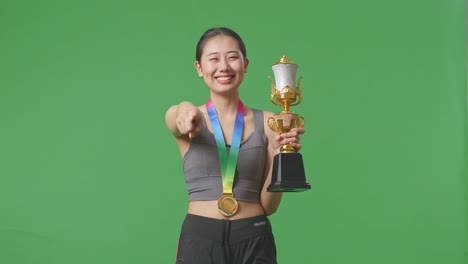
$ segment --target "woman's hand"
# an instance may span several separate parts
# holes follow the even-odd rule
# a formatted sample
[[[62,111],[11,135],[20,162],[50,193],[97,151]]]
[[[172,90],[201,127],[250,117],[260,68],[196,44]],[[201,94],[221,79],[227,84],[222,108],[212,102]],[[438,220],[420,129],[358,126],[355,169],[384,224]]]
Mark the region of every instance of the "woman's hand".
[[[186,136],[191,139],[198,135],[203,125],[203,115],[199,109],[190,102],[184,102],[170,107],[166,113],[166,125],[175,137]]]
[[[278,143],[282,145],[289,144],[298,152],[302,147],[300,143],[300,135],[305,133],[305,129],[303,128],[293,128],[289,131],[291,132],[284,133],[277,135],[277,139]]]
[[[198,135],[201,129],[203,122],[202,114],[198,108],[192,104],[187,102],[182,102],[177,109],[176,118],[176,122],[177,128],[181,135],[187,135],[191,139]]]

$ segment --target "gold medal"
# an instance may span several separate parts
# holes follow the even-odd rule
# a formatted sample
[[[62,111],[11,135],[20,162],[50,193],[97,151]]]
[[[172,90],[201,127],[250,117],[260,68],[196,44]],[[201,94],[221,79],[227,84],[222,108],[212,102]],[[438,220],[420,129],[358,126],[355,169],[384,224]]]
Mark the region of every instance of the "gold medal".
[[[237,201],[232,194],[223,194],[218,200],[218,209],[219,213],[225,216],[229,217],[233,215],[237,212],[238,208],[238,203]]]

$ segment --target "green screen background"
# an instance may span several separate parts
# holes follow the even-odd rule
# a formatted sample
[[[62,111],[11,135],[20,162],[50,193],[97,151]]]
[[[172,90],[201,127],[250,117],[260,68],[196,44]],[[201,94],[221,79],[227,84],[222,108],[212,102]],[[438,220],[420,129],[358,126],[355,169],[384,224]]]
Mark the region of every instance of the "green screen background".
[[[60,1],[1,0],[0,5],[0,264],[173,263],[181,224],[185,214],[188,200],[178,150],[164,123],[164,113],[168,107],[185,99],[201,105],[208,99],[208,90],[193,68],[195,45],[200,35],[211,26],[228,26],[239,32],[246,43],[250,66],[241,90],[243,101],[250,106],[275,112],[281,111],[269,101],[271,67],[284,53],[299,65],[304,101],[292,109],[305,117],[307,133],[302,137],[304,163],[312,191],[285,194],[281,207],[272,219],[280,263],[467,264],[466,200],[467,151],[466,106],[466,4],[463,0],[413,1],[334,0],[246,1],[112,1],[108,0]]]

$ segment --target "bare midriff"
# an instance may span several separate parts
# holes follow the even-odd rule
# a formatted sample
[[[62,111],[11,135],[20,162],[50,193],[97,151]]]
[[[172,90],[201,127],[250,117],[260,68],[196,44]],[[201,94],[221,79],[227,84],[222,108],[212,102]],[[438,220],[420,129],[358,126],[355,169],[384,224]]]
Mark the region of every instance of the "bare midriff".
[[[238,201],[238,208],[237,213],[229,217],[224,216],[219,213],[218,208],[218,201],[192,201],[189,203],[188,212],[190,214],[197,215],[210,218],[219,219],[226,219],[233,220],[240,219],[262,215],[264,215],[264,210],[260,203],[247,202],[243,201]]]

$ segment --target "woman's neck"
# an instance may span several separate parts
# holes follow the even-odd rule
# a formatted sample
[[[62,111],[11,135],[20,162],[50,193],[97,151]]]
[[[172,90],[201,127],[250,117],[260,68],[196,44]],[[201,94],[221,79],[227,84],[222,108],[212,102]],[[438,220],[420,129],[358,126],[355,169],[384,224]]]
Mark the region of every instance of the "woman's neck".
[[[240,99],[237,93],[236,95],[224,96],[216,95],[212,93],[210,96],[212,103],[215,108],[218,115],[219,116],[236,114],[237,112],[238,103]]]

